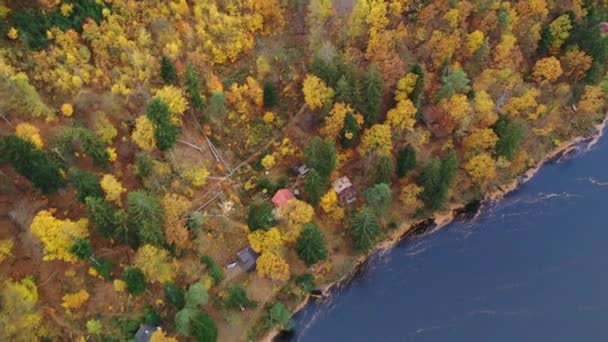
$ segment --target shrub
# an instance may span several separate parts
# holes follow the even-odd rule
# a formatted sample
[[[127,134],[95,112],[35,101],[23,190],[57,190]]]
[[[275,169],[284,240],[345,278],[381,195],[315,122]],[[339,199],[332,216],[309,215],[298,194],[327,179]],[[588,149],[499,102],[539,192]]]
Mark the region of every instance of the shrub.
[[[129,293],[135,296],[139,296],[144,292],[146,288],[145,277],[143,272],[139,268],[135,267],[127,267],[123,273],[122,277],[123,281],[127,284],[127,289]]]

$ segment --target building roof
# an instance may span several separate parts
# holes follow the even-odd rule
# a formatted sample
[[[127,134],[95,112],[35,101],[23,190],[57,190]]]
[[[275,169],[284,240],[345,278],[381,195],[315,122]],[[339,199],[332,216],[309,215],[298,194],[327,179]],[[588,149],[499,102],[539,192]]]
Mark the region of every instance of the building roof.
[[[348,177],[344,176],[335,180],[332,184],[333,189],[335,190],[338,195],[346,189],[351,188],[352,184]]]
[[[134,336],[136,341],[139,342],[149,342],[153,333],[159,328],[157,327],[152,325],[146,324],[142,324],[137,331]]]
[[[245,271],[249,271],[254,269],[256,265],[256,261],[259,255],[257,252],[255,252],[251,246],[249,246],[237,253],[237,260],[238,262]]]
[[[292,199],[295,199],[295,197],[291,190],[285,188],[277,191],[274,196],[273,195],[272,201],[276,208],[279,208]]]

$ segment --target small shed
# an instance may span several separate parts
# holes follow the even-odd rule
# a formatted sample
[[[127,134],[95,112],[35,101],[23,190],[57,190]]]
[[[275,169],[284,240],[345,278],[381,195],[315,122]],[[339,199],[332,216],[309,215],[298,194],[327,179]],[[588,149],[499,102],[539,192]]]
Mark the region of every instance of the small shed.
[[[275,193],[275,194],[272,199],[272,201],[274,205],[277,209],[281,207],[285,204],[290,200],[295,199],[295,197],[292,191],[288,189],[284,188],[279,190]]]
[[[332,183],[332,187],[337,194],[341,204],[350,204],[356,200],[357,193],[349,178],[344,176],[337,179]]]
[[[250,245],[242,250],[237,254],[237,261],[238,263],[244,271],[250,271],[256,268],[256,264],[257,259],[259,256],[259,254],[253,250],[253,249]]]
[[[309,168],[304,164],[297,168],[297,173],[298,171],[299,176],[304,176],[308,174],[309,170]]]
[[[157,327],[152,325],[146,324],[142,324],[134,335],[136,342],[149,342],[153,333],[159,328]]]

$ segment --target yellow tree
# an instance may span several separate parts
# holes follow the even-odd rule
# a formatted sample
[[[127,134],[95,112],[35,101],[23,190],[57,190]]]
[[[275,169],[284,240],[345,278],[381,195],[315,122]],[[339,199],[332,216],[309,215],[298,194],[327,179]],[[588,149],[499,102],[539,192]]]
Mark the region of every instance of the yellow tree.
[[[593,115],[597,114],[602,107],[604,103],[604,96],[602,91],[600,87],[596,86],[585,86],[584,92],[579,102],[579,111],[584,113]]]
[[[445,114],[441,119],[441,124],[443,128],[451,132],[461,121],[471,113],[471,107],[467,98],[465,94],[454,94],[448,99],[444,99],[440,101],[439,106]]]
[[[536,82],[541,83],[549,82],[557,80],[561,76],[563,72],[561,65],[558,59],[554,57],[547,57],[539,60],[535,63],[533,71],[532,76]]]
[[[334,105],[329,115],[325,117],[325,125],[321,129],[321,133],[326,137],[330,137],[333,139],[337,138],[344,127],[345,123],[345,118],[348,113],[352,113],[355,117],[359,126],[360,127],[363,122],[363,117],[360,113],[355,113],[351,106],[347,104],[340,102],[334,103]]]
[[[405,208],[409,212],[413,212],[423,207],[423,202],[417,197],[425,189],[414,183],[409,183],[404,185],[402,189],[399,197]]]
[[[283,239],[281,233],[278,228],[274,227],[266,231],[262,230],[257,230],[253,232],[248,234],[247,238],[252,248],[258,253],[273,252],[277,253],[283,245]]]
[[[177,126],[181,126],[182,122],[181,117],[185,111],[188,107],[188,102],[185,95],[183,89],[173,86],[166,86],[162,88],[155,91],[155,98],[161,99],[165,103],[168,105],[171,114],[171,118],[172,124]]]
[[[256,267],[257,273],[262,277],[268,277],[272,279],[281,281],[285,281],[289,280],[290,274],[290,269],[288,264],[283,258],[276,254],[272,252],[266,252],[261,254],[257,260]]]
[[[565,53],[561,60],[564,70],[564,74],[569,77],[571,77],[575,80],[581,80],[585,76],[587,72],[591,67],[593,61],[592,57],[586,54],[585,52],[578,49],[572,49]]]
[[[287,229],[288,229],[283,238],[286,241],[294,242],[299,237],[301,225],[308,223],[310,223],[314,214],[314,209],[306,202],[296,199],[291,199],[279,209],[278,215],[279,217],[287,220]]]
[[[53,209],[39,211],[31,223],[30,228],[33,234],[42,242],[44,249],[44,255],[43,260],[61,260],[73,263],[77,261],[77,257],[69,251],[74,241],[78,239],[83,239],[88,237],[89,233],[87,229],[88,219],[81,219],[77,221],[72,221],[68,219],[62,220],[58,219],[53,216]]]
[[[62,302],[61,306],[68,310],[73,309],[77,309],[81,307],[90,297],[89,293],[86,290],[82,289],[77,292],[67,294],[62,297]]]
[[[483,32],[479,30],[476,30],[468,34],[467,41],[467,49],[470,55],[473,55],[483,44],[485,40],[485,36]]]
[[[172,337],[168,337],[163,330],[159,328],[153,332],[150,338],[150,342],[178,342],[177,338]]]
[[[463,146],[465,150],[469,151],[489,149],[494,147],[498,141],[498,137],[492,129],[488,128],[484,128],[482,129],[476,129],[471,133],[463,139]]]
[[[387,123],[394,129],[398,132],[412,131],[414,126],[416,122],[415,115],[417,110],[411,100],[407,99],[398,102],[396,107],[388,111],[387,116]]]
[[[487,153],[482,153],[477,155],[472,158],[465,164],[465,168],[468,173],[476,184],[483,184],[496,178],[496,163],[494,159]]]
[[[184,196],[173,193],[166,193],[163,197],[162,202],[165,212],[165,224],[164,226],[165,236],[168,243],[172,244],[181,249],[185,249],[191,247],[191,242],[189,230],[185,227],[186,221],[185,214],[191,209],[191,201]]]
[[[395,92],[395,96],[394,98],[396,102],[407,100],[414,89],[418,79],[418,75],[410,72],[405,75],[405,76],[398,80]]]
[[[5,341],[37,341],[40,337],[40,332],[39,327],[42,320],[42,316],[37,307],[38,295],[37,287],[32,278],[27,277],[19,281],[14,281],[10,279],[4,280],[0,285],[0,301],[2,305],[0,309],[0,340]]]
[[[43,149],[44,144],[40,135],[39,129],[35,126],[31,124],[27,123],[21,123],[16,126],[15,134],[19,137],[30,142],[38,149]]]
[[[269,154],[263,157],[261,163],[263,167],[267,170],[268,170],[272,169],[275,165],[276,164],[276,160],[273,154]]]
[[[330,216],[334,220],[341,220],[344,216],[344,209],[339,206],[337,193],[333,189],[329,189],[321,198],[320,205],[324,212]]]
[[[522,95],[518,97],[516,96],[511,97],[507,103],[503,107],[503,112],[512,117],[515,117],[520,115],[531,109],[537,108],[538,104],[536,99],[540,94],[540,90],[535,88],[531,88]]]
[[[360,152],[364,155],[368,153],[376,150],[381,153],[391,153],[392,149],[392,142],[391,127],[386,123],[384,124],[376,124],[371,127],[364,132],[361,143],[360,148]]]
[[[478,114],[478,121],[477,125],[482,128],[489,127],[493,125],[498,120],[498,116],[494,110],[495,105],[492,99],[488,93],[484,90],[479,90],[476,94],[474,102],[474,107]]]
[[[303,83],[303,92],[306,104],[313,110],[323,107],[325,103],[332,100],[334,95],[334,90],[330,87],[327,86],[325,82],[316,76],[308,74],[305,79]]]
[[[568,39],[570,32],[573,27],[568,14],[565,14],[555,19],[549,26],[549,30],[551,33],[551,37],[553,38],[552,43],[550,48],[553,53],[557,54],[564,42]]]
[[[120,206],[122,205],[122,201],[121,196],[126,190],[122,185],[113,175],[109,174],[104,174],[100,182],[101,187],[104,191],[106,200],[110,202],[113,202]]]
[[[141,269],[147,279],[161,283],[169,282],[174,280],[176,274],[174,262],[170,258],[167,250],[153,246],[153,245],[146,244],[138,249],[134,261],[134,265]]]
[[[14,245],[14,240],[11,238],[6,238],[8,239],[4,239],[0,240],[0,263],[1,263],[8,257],[12,254],[12,249]]]
[[[153,150],[156,146],[156,142],[154,125],[147,116],[143,115],[137,118],[135,128],[131,136],[132,141],[140,148],[145,151],[149,151]]]

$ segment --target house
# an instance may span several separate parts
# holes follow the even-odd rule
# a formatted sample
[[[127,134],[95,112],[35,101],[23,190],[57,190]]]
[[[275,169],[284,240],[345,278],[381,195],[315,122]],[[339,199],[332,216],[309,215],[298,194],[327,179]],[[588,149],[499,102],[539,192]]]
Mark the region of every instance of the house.
[[[161,327],[157,327],[152,325],[146,324],[142,324],[134,335],[136,342],[149,342],[153,333],[158,329]]]
[[[295,199],[295,197],[292,191],[288,189],[284,188],[285,189],[281,189],[276,192],[272,199],[273,205],[274,203],[275,208],[279,209],[281,207],[289,201],[293,199]]]
[[[252,246],[249,246],[237,253],[237,262],[245,272],[250,271],[255,269],[256,265],[257,258],[259,257],[259,254],[253,250]]]
[[[332,184],[333,189],[337,193],[340,203],[344,205],[352,203],[356,200],[357,193],[348,177],[344,176],[335,180]]]

